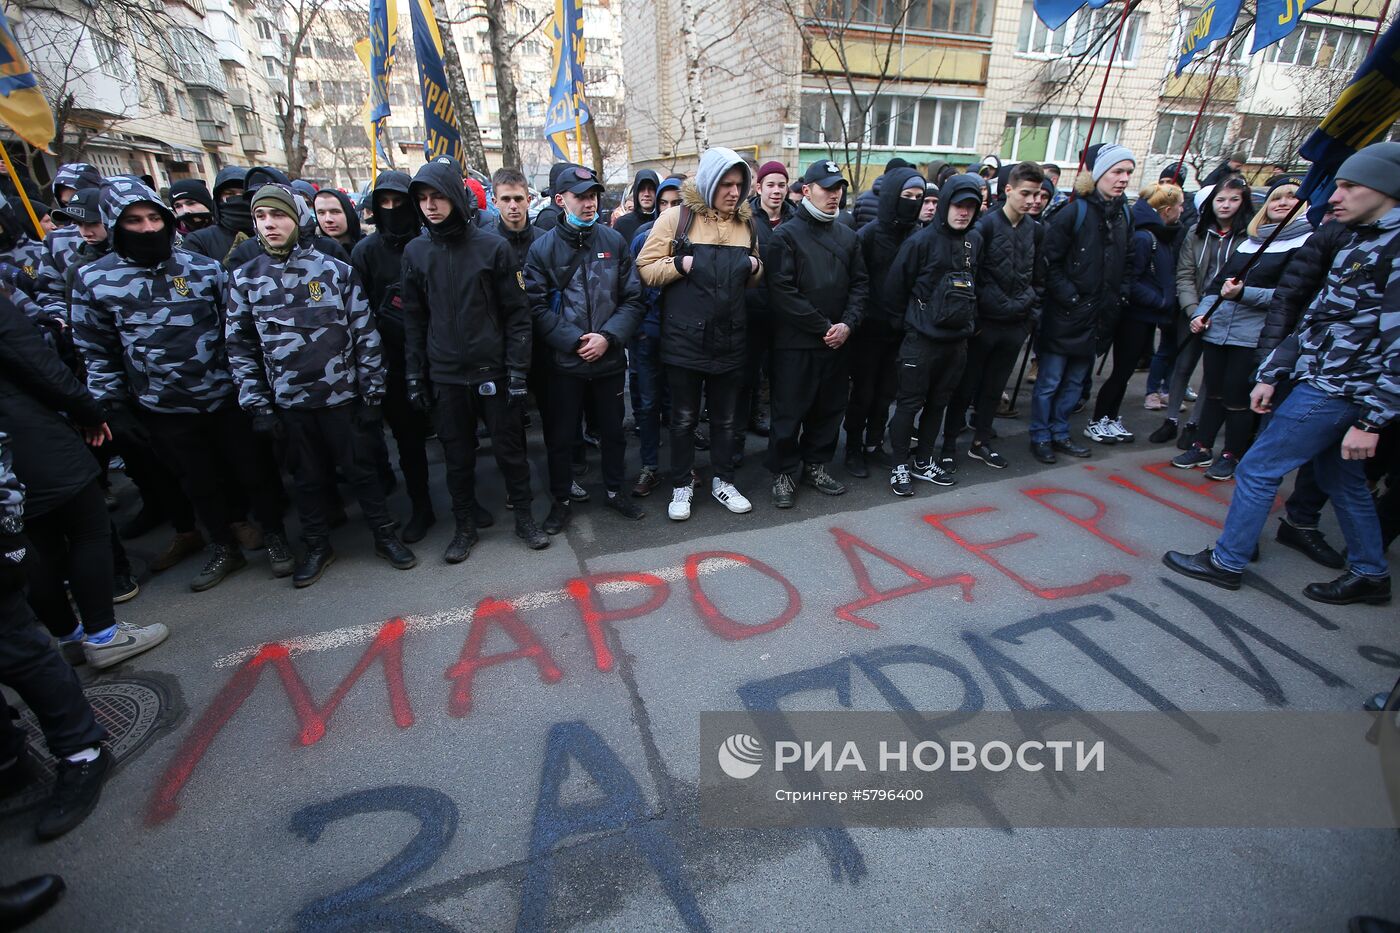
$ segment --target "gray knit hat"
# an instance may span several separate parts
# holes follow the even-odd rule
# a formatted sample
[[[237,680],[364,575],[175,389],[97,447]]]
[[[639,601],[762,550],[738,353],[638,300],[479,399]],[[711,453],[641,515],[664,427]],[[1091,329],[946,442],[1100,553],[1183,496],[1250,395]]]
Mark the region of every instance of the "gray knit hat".
[[[1098,150],[1091,168],[1093,180],[1097,182],[1116,164],[1126,161],[1132,163],[1135,168],[1136,161],[1131,151],[1126,147],[1115,144],[1108,144],[1103,146]]]
[[[1336,173],[1336,178],[1377,190],[1391,198],[1400,200],[1400,142],[1379,142],[1363,148],[1346,159]]]

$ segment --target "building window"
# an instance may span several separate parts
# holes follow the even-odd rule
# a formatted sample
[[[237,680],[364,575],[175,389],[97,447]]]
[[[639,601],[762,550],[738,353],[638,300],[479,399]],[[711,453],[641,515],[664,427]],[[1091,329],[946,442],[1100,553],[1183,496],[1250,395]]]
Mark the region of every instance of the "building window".
[[[1017,115],[1008,115],[1004,127],[1000,156],[1003,161],[1028,161],[1077,164],[1082,150],[1086,145],[1085,138],[1090,122],[1090,117],[1068,117]],[[1101,119],[1094,124],[1094,143],[1106,142],[1115,143],[1119,141],[1123,121]]]
[[[264,40],[273,40],[275,36],[272,24],[269,20],[262,18],[255,19],[258,38]]]
[[[175,93],[176,98],[177,110],[181,118],[188,121],[194,119],[193,111],[190,105],[189,98],[185,91],[177,89]]]
[[[887,27],[895,26],[915,31],[980,35],[991,35],[991,15],[993,11],[993,0],[810,0],[812,16],[821,20],[841,24]]]
[[[1151,152],[1179,158],[1185,145],[1195,118],[1195,114],[1160,114],[1158,121]],[[1192,150],[1207,158],[1225,155],[1227,133],[1231,121],[1229,117],[1203,117],[1191,142]]]
[[[1278,63],[1310,67],[1331,68],[1350,72],[1356,70],[1365,54],[1369,37],[1357,31],[1311,25],[1305,25],[1295,30],[1271,48],[1269,61]]]
[[[865,113],[864,100],[858,101],[850,95],[839,95],[835,99],[827,92],[804,93],[800,141],[805,144],[852,145],[860,141],[871,148],[910,147],[956,151],[974,151],[981,101],[915,97],[900,95],[879,95]]]
[[[1317,127],[1317,119],[1299,118],[1245,117],[1242,123],[1238,148],[1244,151],[1251,161],[1291,164],[1295,159],[1296,150]]]
[[[276,79],[280,77],[280,66],[278,60],[273,57],[264,57],[264,63],[265,73],[268,78]]]
[[[1023,55],[1038,57],[1082,57],[1094,64],[1107,64],[1112,52],[1119,16],[1117,10],[1082,8],[1057,30],[1049,30],[1036,14],[1031,0],[1024,1],[1016,51]],[[1115,63],[1134,65],[1138,58],[1143,22],[1142,15],[1134,13],[1129,15]]]
[[[153,96],[158,112],[168,115],[171,111],[171,102],[168,90],[162,82],[158,81],[152,81],[151,84]]]

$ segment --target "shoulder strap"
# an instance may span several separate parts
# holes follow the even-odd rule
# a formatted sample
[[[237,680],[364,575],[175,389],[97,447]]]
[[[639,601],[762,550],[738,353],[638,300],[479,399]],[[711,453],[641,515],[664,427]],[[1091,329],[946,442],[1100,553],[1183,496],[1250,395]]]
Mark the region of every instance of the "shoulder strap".
[[[1087,208],[1084,201],[1080,199],[1075,199],[1073,204],[1075,211],[1075,219],[1073,225],[1073,233],[1077,235],[1081,230],[1083,226],[1087,212]]]
[[[674,257],[676,245],[681,241],[686,239],[693,222],[693,213],[687,205],[683,204],[678,207],[679,212],[676,230],[671,242],[671,253]]]

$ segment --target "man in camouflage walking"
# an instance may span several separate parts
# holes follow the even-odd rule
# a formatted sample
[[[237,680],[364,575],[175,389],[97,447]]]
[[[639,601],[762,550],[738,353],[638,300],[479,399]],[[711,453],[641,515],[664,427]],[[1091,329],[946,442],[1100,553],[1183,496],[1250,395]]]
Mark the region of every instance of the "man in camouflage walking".
[[[289,465],[293,473],[306,553],[292,575],[297,588],[314,584],[333,559],[325,506],[334,494],[332,466],[340,468],[354,490],[374,537],[375,553],[397,569],[413,568],[417,559],[396,535],[376,470],[376,446],[382,443],[382,401],[386,382],[380,340],[370,308],[350,265],[299,242],[297,198],[288,186],[272,183],[260,187],[251,204],[262,253],[233,272],[227,330],[228,356],[239,387],[239,404],[252,413],[254,430],[286,442]]]

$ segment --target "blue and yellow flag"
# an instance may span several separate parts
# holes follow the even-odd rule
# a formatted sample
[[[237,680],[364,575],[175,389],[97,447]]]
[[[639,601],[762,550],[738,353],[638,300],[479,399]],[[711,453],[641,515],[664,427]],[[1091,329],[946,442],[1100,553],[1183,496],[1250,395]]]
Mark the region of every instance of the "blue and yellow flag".
[[[55,126],[52,111],[37,85],[37,81],[4,16],[0,13],[0,117],[21,139],[38,149],[46,149],[55,136]]]
[[[1191,61],[1213,42],[1229,36],[1233,29],[1242,5],[1242,0],[1210,0],[1207,5],[1189,24],[1183,38],[1175,73],[1179,76]]]
[[[1285,38],[1296,28],[1303,12],[1317,5],[1322,0],[1258,0],[1254,39],[1251,55]]]
[[[1381,138],[1400,117],[1400,23],[1393,23],[1379,40],[1343,91],[1319,127],[1300,148],[1299,154],[1312,164],[1296,196],[1312,205],[1308,217],[1319,224],[1327,201],[1333,192],[1335,173],[1348,156]]]
[[[1054,30],[1062,26],[1081,8],[1085,5],[1085,0],[1034,0],[1034,8],[1037,15],[1049,29]],[[1111,0],[1088,0],[1088,4],[1091,8],[1098,9],[1108,5]]]
[[[556,160],[568,161],[568,134],[575,131],[591,117],[584,95],[585,84],[582,65],[584,57],[583,16],[579,0],[555,0],[555,10],[553,18],[553,49],[552,53],[553,75],[550,103],[546,116],[544,132],[551,143]]]
[[[396,0],[370,0],[368,37],[356,43],[355,49],[370,77],[370,88],[365,114],[368,136],[373,146],[372,173],[377,175],[379,163],[392,165],[387,138],[387,119],[391,112],[389,97],[389,82],[397,52],[397,17]]]
[[[424,141],[424,155],[426,161],[444,155],[453,157],[460,166],[466,167],[460,134],[452,101],[448,90],[443,59],[444,46],[436,24],[431,0],[411,0],[412,29],[425,117],[426,137]]]

